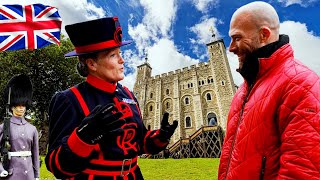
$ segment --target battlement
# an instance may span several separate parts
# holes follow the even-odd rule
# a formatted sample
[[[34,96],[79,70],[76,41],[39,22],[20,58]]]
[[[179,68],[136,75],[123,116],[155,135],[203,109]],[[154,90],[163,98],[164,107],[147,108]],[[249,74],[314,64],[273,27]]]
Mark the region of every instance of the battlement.
[[[176,69],[176,70],[156,75],[152,77],[149,78],[154,79],[158,79],[168,77],[170,78],[176,75],[178,75],[182,73],[190,73],[190,71],[196,71],[200,69],[207,68],[208,64],[209,66],[208,62],[199,62],[201,63],[191,65],[191,66],[184,67],[181,69]]]

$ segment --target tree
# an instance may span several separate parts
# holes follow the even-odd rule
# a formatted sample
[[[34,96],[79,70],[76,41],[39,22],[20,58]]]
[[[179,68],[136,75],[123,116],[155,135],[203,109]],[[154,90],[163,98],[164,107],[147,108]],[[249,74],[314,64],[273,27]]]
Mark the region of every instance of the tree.
[[[70,40],[62,37],[60,46],[55,45],[51,45],[41,49],[33,50],[5,51],[0,53],[0,69],[2,69],[0,76],[0,92],[3,93],[3,90],[10,78],[14,75],[24,73],[30,76],[33,86],[33,107],[31,108],[34,113],[33,117],[34,121],[33,123],[38,129],[40,131],[47,128],[47,110],[52,96],[57,92],[68,88],[82,81],[83,80],[76,71],[76,63],[79,61],[75,58],[71,58],[65,59],[64,54],[73,50],[73,46]],[[5,116],[5,107],[6,101],[2,98],[0,107],[1,117]]]

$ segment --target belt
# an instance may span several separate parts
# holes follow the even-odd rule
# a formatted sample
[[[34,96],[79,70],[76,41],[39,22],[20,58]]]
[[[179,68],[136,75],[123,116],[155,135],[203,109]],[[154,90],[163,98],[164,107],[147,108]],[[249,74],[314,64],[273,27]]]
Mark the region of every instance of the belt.
[[[102,176],[119,176],[123,177],[128,175],[133,172],[136,169],[137,165],[137,157],[133,158],[120,160],[101,160],[95,159],[90,161],[90,163],[89,168],[86,169],[82,172],[88,174],[92,174]]]
[[[19,151],[15,152],[8,152],[8,158],[11,159],[11,157],[26,157],[31,156],[31,151]]]

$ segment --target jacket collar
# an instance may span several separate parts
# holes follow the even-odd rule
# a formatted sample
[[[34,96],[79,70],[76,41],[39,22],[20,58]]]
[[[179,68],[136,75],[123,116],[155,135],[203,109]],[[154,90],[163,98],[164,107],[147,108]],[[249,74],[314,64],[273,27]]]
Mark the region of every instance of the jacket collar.
[[[93,86],[94,87],[105,92],[110,93],[115,93],[113,92],[117,89],[116,88],[117,83],[110,83],[103,80],[95,76],[93,76],[89,74],[87,77],[86,82]]]
[[[27,122],[24,117],[19,117],[13,116],[10,118],[10,122],[18,125],[23,125],[27,123]]]
[[[244,78],[248,83],[248,85],[249,85],[253,84],[256,80],[258,78],[262,76],[267,70],[271,68],[275,62],[280,52],[287,47],[288,47],[289,45],[292,52],[291,46],[287,43],[289,43],[289,37],[286,35],[280,35],[278,41],[269,44],[260,48],[248,55],[248,56],[245,61],[241,70],[237,70]]]

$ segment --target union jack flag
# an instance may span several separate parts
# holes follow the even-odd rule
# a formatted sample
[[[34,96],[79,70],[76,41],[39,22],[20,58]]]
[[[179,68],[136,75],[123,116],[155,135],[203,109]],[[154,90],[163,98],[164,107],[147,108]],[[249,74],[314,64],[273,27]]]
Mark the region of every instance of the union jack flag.
[[[61,17],[59,16],[57,8],[40,4],[24,5],[0,5],[0,51],[12,50],[27,49],[36,49],[44,47],[50,44],[60,44]]]

